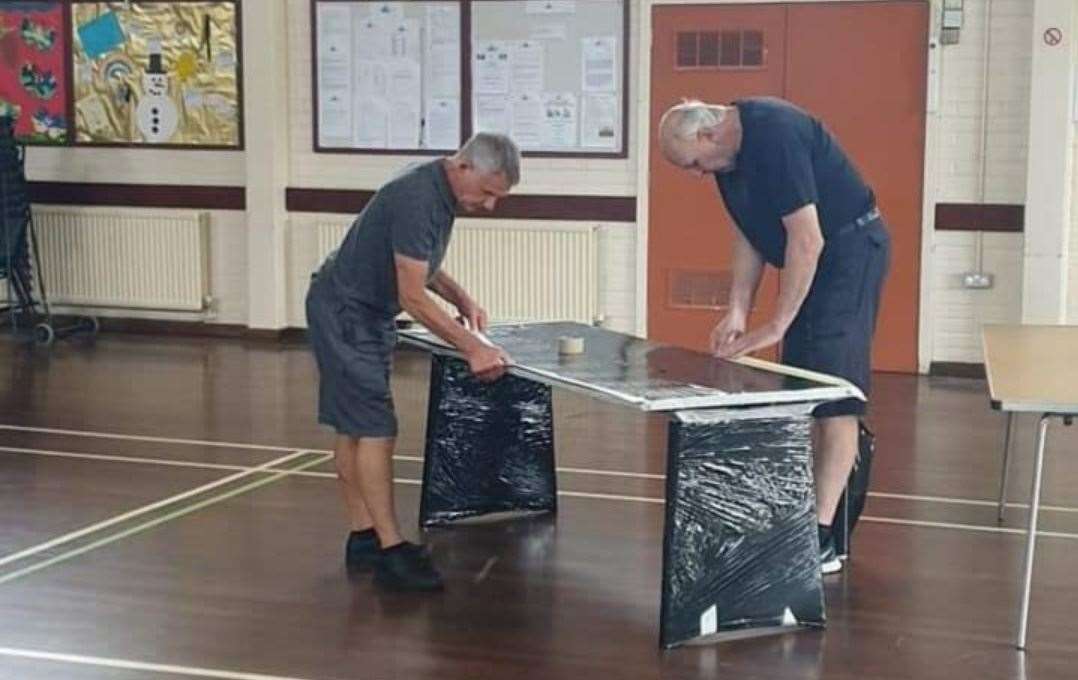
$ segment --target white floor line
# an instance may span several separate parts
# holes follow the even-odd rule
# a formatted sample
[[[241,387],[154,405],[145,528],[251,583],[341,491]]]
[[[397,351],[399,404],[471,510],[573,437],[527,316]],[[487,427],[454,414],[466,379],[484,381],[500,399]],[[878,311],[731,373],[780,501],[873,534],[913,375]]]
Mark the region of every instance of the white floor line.
[[[51,457],[57,457],[108,462],[133,463],[188,468],[235,471],[252,470],[251,466],[221,464],[192,461],[186,461],[107,454],[92,454],[17,447],[0,446],[0,453],[37,455]]]
[[[1027,533],[1026,529],[941,522],[869,516],[862,516],[860,520],[869,522],[920,527],[937,528],[986,533],[1012,534],[1025,536]],[[1078,539],[1078,534],[1073,533],[1049,531],[1037,529],[1037,538],[1053,538]]]
[[[183,506],[178,509],[116,533],[107,535],[100,539],[45,560],[31,564],[23,568],[0,576],[0,585],[69,560],[104,546],[143,532],[165,523],[230,499],[287,477],[286,472],[281,471],[211,497],[193,504]],[[300,469],[320,464],[322,459],[304,463]]]
[[[302,678],[241,672],[217,669],[155,663],[133,660],[57,653],[23,649],[0,647],[0,656],[20,658],[97,667],[183,675],[204,678],[216,678],[224,680],[307,680]]]
[[[294,448],[188,439],[176,439],[136,435],[123,435],[97,432],[30,427],[0,424],[0,430],[5,430],[50,433],[99,438],[172,443],[273,451],[294,451]],[[998,501],[985,499],[968,499],[951,497],[893,493],[887,492],[869,492],[869,496],[883,498],[931,503],[969,505],[987,507],[995,507]],[[660,481],[665,480],[665,475],[661,474],[575,467],[556,467],[558,473],[634,478]],[[1053,505],[1042,505],[1040,510],[1048,512],[1078,513],[1078,507]],[[422,456],[402,455],[393,456],[396,461],[422,463]],[[1028,509],[1029,505],[1025,503],[1006,502],[1007,507]],[[331,450],[313,449],[303,449],[312,453],[332,454]],[[306,473],[309,477],[314,473]]]
[[[921,502],[948,504],[969,505],[973,506],[998,508],[998,500],[963,499],[959,498],[904,494],[885,492],[868,492],[869,497],[875,497],[899,500]],[[1039,510],[1066,513],[1078,513],[1078,508],[1069,506],[1041,505]],[[1008,502],[1004,505],[1009,508],[1029,509],[1029,503]]]
[[[230,483],[243,477],[286,462],[307,453],[305,450],[296,450],[289,454],[259,466],[244,470],[179,494],[166,498],[58,537],[48,541],[0,558],[0,566],[25,558],[102,529],[128,520],[134,517],[151,512],[160,508]]]
[[[297,447],[290,447],[254,444],[246,444],[218,441],[121,434],[51,428],[21,426],[0,424],[0,430],[20,431],[47,434],[57,434],[93,438],[162,443],[256,450],[280,452],[297,450]]]

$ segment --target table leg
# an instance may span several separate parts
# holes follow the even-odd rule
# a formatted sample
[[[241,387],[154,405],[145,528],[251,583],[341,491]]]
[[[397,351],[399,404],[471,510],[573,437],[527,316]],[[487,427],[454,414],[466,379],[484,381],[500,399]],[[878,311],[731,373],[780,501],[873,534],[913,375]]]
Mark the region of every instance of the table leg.
[[[546,386],[513,376],[506,376],[494,383],[481,383],[472,376],[466,363],[456,358],[434,355],[432,361],[425,456],[419,520],[422,527],[443,524],[459,519],[494,512],[556,510],[556,487],[551,389]]]
[[[1010,455],[1012,447],[1014,412],[1008,412],[1006,422],[1004,449],[1002,462],[1001,483],[1000,481],[998,508],[998,520],[1002,521],[1004,517],[1006,505],[1006,494],[1009,471]]]
[[[1017,645],[1018,649],[1025,650],[1027,636],[1031,587],[1036,537],[1037,524],[1040,500],[1043,465],[1048,425],[1051,415],[1046,413],[1041,417],[1038,430],[1036,455],[1032,487],[1032,499],[1031,503],[1026,548],[1023,590],[1019,630]]]
[[[667,483],[660,645],[669,648],[698,637],[718,635],[718,639],[791,630],[793,626],[822,626],[825,619],[819,561],[811,449],[811,405],[678,412],[669,424]]]

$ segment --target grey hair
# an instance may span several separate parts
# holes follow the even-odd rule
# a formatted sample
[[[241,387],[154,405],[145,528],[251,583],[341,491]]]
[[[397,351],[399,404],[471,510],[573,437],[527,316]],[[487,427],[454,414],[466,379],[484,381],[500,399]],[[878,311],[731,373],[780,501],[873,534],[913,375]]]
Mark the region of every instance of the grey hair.
[[[486,132],[480,132],[473,135],[456,154],[459,159],[468,163],[484,174],[499,173],[504,174],[511,187],[517,185],[520,180],[520,165],[521,153],[516,143],[506,135]]]
[[[724,108],[707,104],[701,101],[687,99],[678,104],[673,106],[665,112],[660,123],[661,129],[665,130],[668,135],[683,139],[690,139],[695,137],[702,128],[709,128],[718,125],[725,118],[726,112]]]

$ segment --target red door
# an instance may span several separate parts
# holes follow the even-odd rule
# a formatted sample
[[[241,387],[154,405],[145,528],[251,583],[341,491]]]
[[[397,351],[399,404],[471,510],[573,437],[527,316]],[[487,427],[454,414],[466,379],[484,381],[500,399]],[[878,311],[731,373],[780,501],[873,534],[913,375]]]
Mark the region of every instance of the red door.
[[[884,2],[852,2],[751,6],[705,5],[656,7],[653,17],[651,164],[650,169],[648,334],[655,339],[698,348],[705,348],[709,330],[722,313],[729,280],[729,221],[713,181],[697,181],[666,163],[658,152],[654,131],[664,110],[685,95],[713,102],[727,102],[745,95],[779,95],[809,110],[831,128],[877,194],[893,236],[892,268],[884,294],[873,360],[876,370],[916,372],[922,182],[924,147],[928,4],[923,0],[895,0]],[[771,314],[777,289],[773,271],[759,292],[753,323]],[[712,35],[717,36],[719,59],[713,59]],[[694,35],[697,64],[691,64]]]

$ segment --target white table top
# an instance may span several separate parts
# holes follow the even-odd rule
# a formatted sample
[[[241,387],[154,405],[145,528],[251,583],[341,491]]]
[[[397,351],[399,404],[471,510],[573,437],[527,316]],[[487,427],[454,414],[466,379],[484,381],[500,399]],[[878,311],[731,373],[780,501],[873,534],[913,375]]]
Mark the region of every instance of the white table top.
[[[733,361],[726,361],[686,349],[655,344],[640,338],[575,323],[549,322],[492,327],[488,333],[490,339],[506,349],[514,362],[508,372],[534,381],[580,392],[647,411],[659,411],[832,401],[847,398],[865,399],[855,386],[841,379],[749,358]],[[400,332],[401,341],[440,354],[457,354],[454,350],[424,329]],[[585,342],[584,354],[576,356],[558,356],[557,339],[563,336],[581,337]]]
[[[986,325],[983,330],[983,343],[987,378],[993,407],[1007,411],[1070,414],[1078,413],[1078,326],[1012,325]]]

